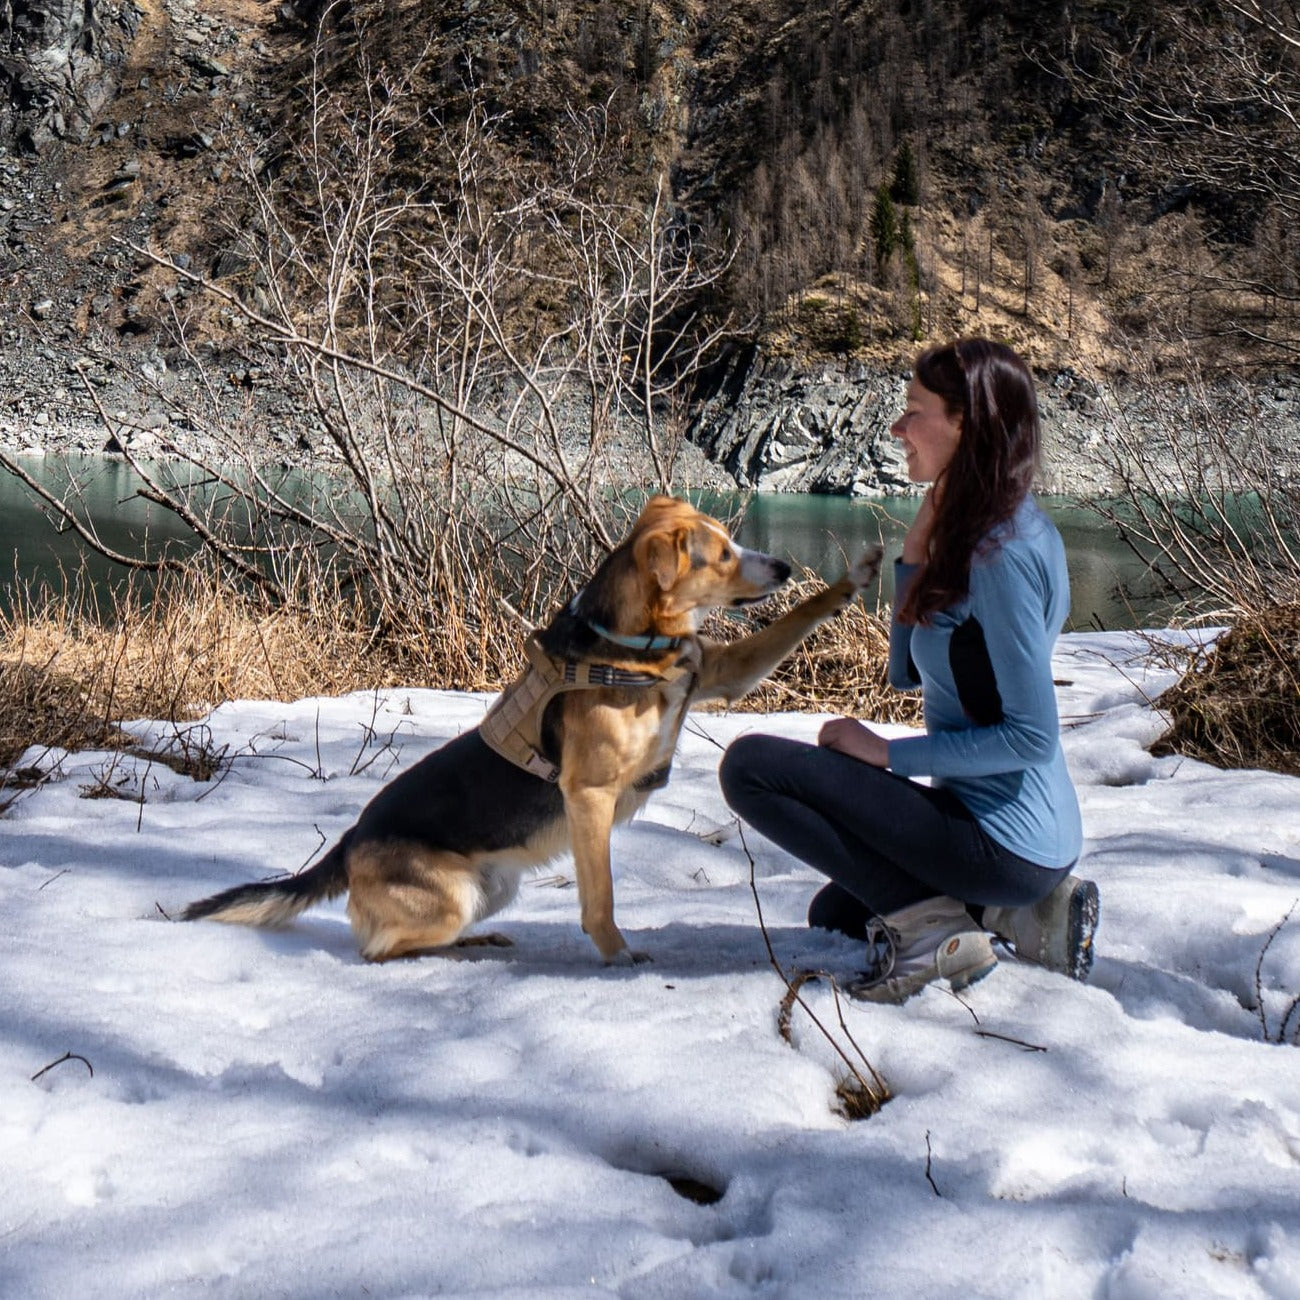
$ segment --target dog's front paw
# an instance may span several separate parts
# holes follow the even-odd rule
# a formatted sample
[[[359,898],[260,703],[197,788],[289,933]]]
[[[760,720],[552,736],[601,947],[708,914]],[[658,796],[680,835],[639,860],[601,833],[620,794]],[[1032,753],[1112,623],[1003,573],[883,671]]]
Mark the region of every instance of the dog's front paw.
[[[883,545],[876,544],[865,551],[850,567],[846,576],[857,591],[873,584],[879,574],[884,554]]]
[[[609,966],[628,967],[651,962],[654,958],[648,953],[634,950],[625,947],[614,954],[605,958],[605,964]]]

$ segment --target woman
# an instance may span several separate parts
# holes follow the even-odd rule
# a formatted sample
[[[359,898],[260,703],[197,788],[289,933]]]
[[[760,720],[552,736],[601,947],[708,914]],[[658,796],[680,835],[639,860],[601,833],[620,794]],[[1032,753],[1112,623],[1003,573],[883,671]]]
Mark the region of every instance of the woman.
[[[1082,841],[1078,803],[1062,754],[1050,658],[1070,603],[1062,539],[1029,494],[1039,459],[1040,429],[1032,375],[1015,351],[985,339],[969,339],[926,350],[917,360],[904,411],[890,431],[904,446],[910,479],[929,485],[898,560],[889,660],[890,684],[922,690],[926,733],[890,741],[856,719],[837,718],[822,726],[817,747],[763,734],[740,738],[725,754],[719,775],[730,806],[766,836],[831,878],[810,904],[809,923],[868,940],[869,966],[850,991],[868,999],[900,1001],[940,976],[958,990],[989,973],[997,964],[987,931],[1011,943],[1020,955],[1082,980],[1089,972],[1098,907],[1096,885],[1070,876]]]

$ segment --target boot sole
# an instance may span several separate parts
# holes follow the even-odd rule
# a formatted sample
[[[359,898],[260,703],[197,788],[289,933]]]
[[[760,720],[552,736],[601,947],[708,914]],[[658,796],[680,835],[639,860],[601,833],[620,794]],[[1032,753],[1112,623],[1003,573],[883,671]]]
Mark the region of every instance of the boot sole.
[[[1068,921],[1068,954],[1063,973],[1077,981],[1086,981],[1091,971],[1094,955],[1094,938],[1099,919],[1099,892],[1095,882],[1080,880],[1071,894]]]

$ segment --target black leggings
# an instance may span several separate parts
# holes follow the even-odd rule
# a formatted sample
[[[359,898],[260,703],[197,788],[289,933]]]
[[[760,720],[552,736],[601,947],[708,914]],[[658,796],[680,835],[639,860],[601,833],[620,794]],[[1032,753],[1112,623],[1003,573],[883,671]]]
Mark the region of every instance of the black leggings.
[[[829,749],[775,736],[749,735],[734,741],[724,756],[718,774],[725,799],[737,814],[773,842],[829,877],[831,882],[814,897],[809,909],[808,924],[862,937],[867,920],[937,895],[948,895],[973,905],[977,918],[983,906],[1024,906],[1045,897],[1072,868],[1049,869],[1022,858],[991,839],[958,797],[946,790],[929,787]]]

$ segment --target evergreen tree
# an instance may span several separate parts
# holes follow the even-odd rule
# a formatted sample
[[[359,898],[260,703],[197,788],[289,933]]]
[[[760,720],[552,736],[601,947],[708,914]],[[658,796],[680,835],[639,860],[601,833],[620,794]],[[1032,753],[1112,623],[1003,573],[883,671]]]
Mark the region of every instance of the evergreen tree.
[[[883,269],[899,246],[900,232],[898,214],[888,185],[882,183],[877,190],[869,221],[869,228],[874,247],[878,270]]]
[[[916,206],[920,201],[919,178],[915,155],[909,141],[904,140],[896,155],[890,193],[895,203],[905,206]]]

